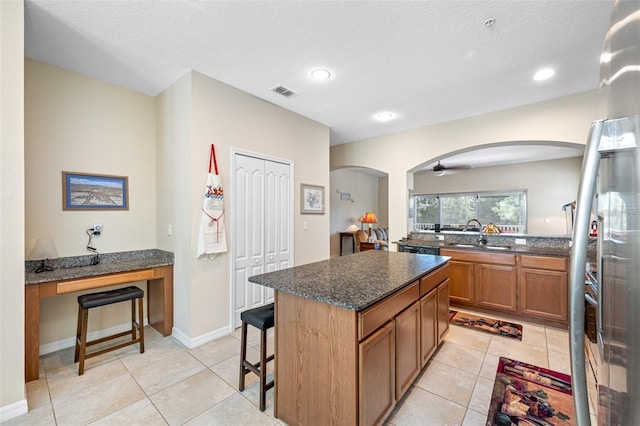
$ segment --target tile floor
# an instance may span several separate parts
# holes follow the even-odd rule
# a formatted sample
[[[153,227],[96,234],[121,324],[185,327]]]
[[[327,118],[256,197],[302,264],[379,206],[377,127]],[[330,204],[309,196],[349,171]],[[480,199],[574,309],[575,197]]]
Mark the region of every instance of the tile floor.
[[[238,379],[240,339],[239,331],[193,349],[186,349],[171,337],[164,337],[148,326],[145,330],[145,354],[139,354],[137,344],[88,360],[84,376],[77,376],[77,364],[73,364],[73,347],[41,357],[41,379],[27,384],[29,413],[7,421],[2,425],[134,425],[278,425],[283,424],[273,417],[273,390],[268,392],[266,412],[259,412],[257,378],[251,374],[247,376],[248,386],[243,393],[238,392]],[[570,374],[567,331],[524,323],[523,342],[453,326],[436,354],[385,423],[389,426],[414,425],[485,425],[497,362],[501,355]],[[254,362],[258,359],[258,332],[249,334],[249,354]]]

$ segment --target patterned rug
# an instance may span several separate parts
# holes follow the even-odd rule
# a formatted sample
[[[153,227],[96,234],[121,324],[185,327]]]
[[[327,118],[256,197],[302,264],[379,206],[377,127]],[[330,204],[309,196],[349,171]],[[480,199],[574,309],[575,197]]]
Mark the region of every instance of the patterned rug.
[[[522,340],[522,326],[521,324],[485,317],[477,316],[472,314],[459,312],[454,310],[450,310],[450,323],[454,325],[462,326],[489,333],[506,337]]]
[[[486,424],[495,426],[512,425],[575,425],[575,417],[570,376],[550,370],[502,357],[499,362]]]

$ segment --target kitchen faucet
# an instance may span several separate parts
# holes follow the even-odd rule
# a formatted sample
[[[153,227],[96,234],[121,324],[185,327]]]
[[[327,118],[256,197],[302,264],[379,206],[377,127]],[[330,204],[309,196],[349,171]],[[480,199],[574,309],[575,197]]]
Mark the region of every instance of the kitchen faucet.
[[[479,225],[479,237],[477,241],[478,244],[487,244],[487,240],[484,234],[483,233],[483,228],[479,220],[474,218],[468,221],[465,226],[464,231],[466,232],[470,223],[475,222]]]

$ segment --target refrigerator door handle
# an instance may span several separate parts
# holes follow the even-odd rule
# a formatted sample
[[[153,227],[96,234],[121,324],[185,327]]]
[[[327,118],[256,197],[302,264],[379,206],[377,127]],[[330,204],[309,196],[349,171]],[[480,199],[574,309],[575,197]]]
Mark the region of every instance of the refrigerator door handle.
[[[570,259],[569,284],[569,299],[570,355],[576,423],[580,425],[590,425],[590,418],[586,377],[584,343],[584,317],[585,311],[584,300],[584,280],[587,254],[590,217],[600,160],[600,154],[598,149],[604,126],[606,120],[599,120],[592,123],[584,155],[576,208],[576,213],[572,238],[573,242]]]

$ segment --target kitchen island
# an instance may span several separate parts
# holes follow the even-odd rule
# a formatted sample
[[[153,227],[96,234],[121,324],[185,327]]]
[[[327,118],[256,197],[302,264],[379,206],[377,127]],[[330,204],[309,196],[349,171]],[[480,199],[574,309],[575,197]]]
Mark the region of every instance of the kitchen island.
[[[290,425],[327,424],[381,424],[410,386],[437,348],[448,328],[449,302],[448,257],[379,251],[367,251],[358,254],[341,257],[251,277],[249,281],[275,289],[275,416]]]

